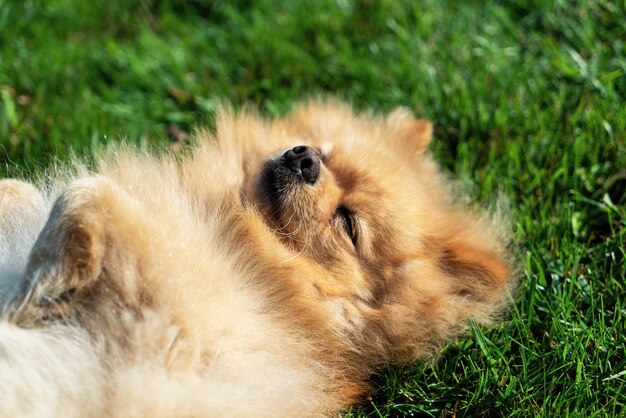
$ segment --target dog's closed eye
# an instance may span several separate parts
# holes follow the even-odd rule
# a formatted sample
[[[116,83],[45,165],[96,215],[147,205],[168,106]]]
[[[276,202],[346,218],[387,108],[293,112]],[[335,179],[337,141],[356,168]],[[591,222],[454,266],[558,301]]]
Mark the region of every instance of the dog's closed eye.
[[[356,246],[357,242],[357,227],[356,223],[357,221],[355,215],[349,209],[342,205],[337,208],[335,212],[335,216],[339,219],[342,227],[354,246]]]

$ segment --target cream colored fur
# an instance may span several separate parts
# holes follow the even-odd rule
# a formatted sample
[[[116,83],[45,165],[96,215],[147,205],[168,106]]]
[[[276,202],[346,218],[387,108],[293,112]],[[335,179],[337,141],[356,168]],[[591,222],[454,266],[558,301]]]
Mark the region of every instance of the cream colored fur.
[[[301,106],[289,117],[267,122],[249,111],[236,116],[226,109],[218,114],[217,135],[201,132],[189,154],[150,155],[120,145],[101,156],[92,172],[78,165],[40,190],[59,190],[40,194],[32,185],[12,180],[0,181],[0,278],[3,314],[0,323],[0,417],[187,417],[332,416],[367,395],[367,378],[380,364],[425,358],[465,329],[470,318],[489,326],[503,308],[513,282],[501,231],[463,207],[449,205],[448,189],[426,149],[432,132],[431,125],[400,110],[384,118],[354,115],[348,106],[329,101],[312,101]],[[301,143],[317,147],[323,158],[318,182],[290,190],[279,214],[267,207],[259,177],[266,161]],[[351,244],[336,211],[337,206],[350,205],[360,239]]]

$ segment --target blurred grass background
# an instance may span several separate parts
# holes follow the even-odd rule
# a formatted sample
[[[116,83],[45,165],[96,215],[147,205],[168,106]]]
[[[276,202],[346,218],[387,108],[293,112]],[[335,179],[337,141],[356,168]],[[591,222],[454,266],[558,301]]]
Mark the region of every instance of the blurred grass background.
[[[122,138],[148,146],[163,146],[197,126],[210,125],[218,102],[253,103],[269,116],[285,113],[295,101],[312,94],[330,93],[350,101],[358,108],[385,111],[402,105],[438,123],[432,150],[442,163],[472,187],[472,199],[490,204],[501,194],[509,198],[523,272],[518,300],[506,324],[492,331],[475,328],[469,338],[447,347],[435,363],[383,370],[373,378],[376,388],[369,402],[348,412],[347,416],[520,417],[609,417],[626,415],[626,245],[626,1],[513,0],[493,2],[482,1],[308,0],[285,2],[273,0],[115,0],[90,2],[79,0],[0,0],[0,177],[21,176],[40,171],[57,158],[66,160],[72,152],[87,156],[105,142]]]

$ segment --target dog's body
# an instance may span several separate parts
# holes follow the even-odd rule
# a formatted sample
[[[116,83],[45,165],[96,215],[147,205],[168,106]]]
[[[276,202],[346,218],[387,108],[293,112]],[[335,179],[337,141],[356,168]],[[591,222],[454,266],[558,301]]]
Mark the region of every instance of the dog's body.
[[[234,117],[226,110],[218,115],[216,138],[202,132],[191,155],[150,156],[123,148],[102,157],[94,174],[82,169],[54,185],[61,192],[42,195],[25,182],[0,182],[0,277],[4,315],[0,323],[0,416],[146,416],[328,416],[360,400],[368,390],[367,377],[384,362],[405,362],[425,357],[464,330],[470,318],[487,325],[503,307],[511,282],[502,241],[491,224],[449,203],[447,189],[425,148],[430,140],[431,125],[398,110],[385,118],[355,116],[343,104],[315,101],[299,107],[291,117],[267,122],[249,113]]]

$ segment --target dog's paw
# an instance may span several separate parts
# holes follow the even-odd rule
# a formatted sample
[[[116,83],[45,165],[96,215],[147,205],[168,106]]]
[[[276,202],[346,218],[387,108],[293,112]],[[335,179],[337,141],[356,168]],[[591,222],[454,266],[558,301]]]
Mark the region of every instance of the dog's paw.
[[[28,322],[35,322],[53,316],[63,316],[77,299],[91,288],[101,274],[103,258],[105,253],[107,219],[110,202],[116,199],[115,186],[109,181],[100,177],[94,177],[79,180],[70,185],[54,204],[49,217],[31,251],[21,291],[13,302],[13,316],[21,316]]]

